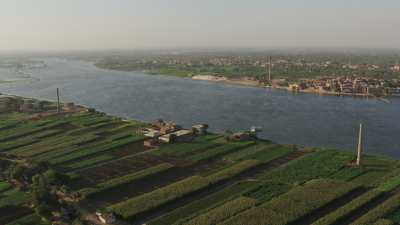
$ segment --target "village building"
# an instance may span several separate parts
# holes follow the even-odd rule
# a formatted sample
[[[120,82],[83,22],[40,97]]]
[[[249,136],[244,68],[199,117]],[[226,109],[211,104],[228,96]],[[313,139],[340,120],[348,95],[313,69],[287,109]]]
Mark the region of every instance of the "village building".
[[[166,134],[164,135],[163,135],[158,138],[161,142],[166,143],[172,143],[175,139],[175,135],[173,134]]]
[[[166,125],[160,128],[160,133],[163,135],[171,133],[179,130],[183,128],[178,125],[174,123],[166,123]]]
[[[19,109],[20,100],[18,98],[9,96],[4,96],[0,95],[0,113],[4,113],[9,112],[18,111]]]
[[[400,71],[400,65],[398,64],[397,64],[391,67],[392,72],[393,71],[398,71],[396,72]]]
[[[144,134],[146,137],[155,138],[159,137],[161,135],[160,131],[153,129],[147,129]]]
[[[114,214],[110,213],[104,213],[96,212],[96,215],[98,219],[99,219],[101,223],[106,224],[114,224],[116,221],[116,216],[115,218]]]
[[[76,108],[74,103],[70,102],[68,103],[64,103],[63,108],[63,110],[68,112],[75,111]]]
[[[241,141],[245,141],[252,140],[253,138],[250,134],[249,132],[240,132],[232,134],[231,138],[232,140]]]
[[[205,135],[207,133],[208,125],[206,124],[200,124],[192,126],[192,129],[195,134],[200,135]]]
[[[194,138],[195,137],[193,131],[189,130],[180,130],[178,131],[173,133],[174,136],[175,134],[175,140],[173,141],[180,142],[185,142],[192,141]]]
[[[193,132],[190,130],[180,130],[178,131],[160,136],[159,139],[162,142],[166,143],[181,142],[186,142],[191,141],[193,140],[195,136]]]

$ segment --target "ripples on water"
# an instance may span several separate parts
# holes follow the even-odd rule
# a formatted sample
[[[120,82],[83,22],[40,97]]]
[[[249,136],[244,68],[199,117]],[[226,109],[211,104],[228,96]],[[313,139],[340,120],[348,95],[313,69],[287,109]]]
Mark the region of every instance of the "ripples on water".
[[[283,91],[249,87],[237,86],[164,76],[156,76],[148,75],[138,72],[126,72],[110,71],[98,69],[89,63],[79,61],[51,58],[45,60],[47,67],[32,70],[32,77],[37,79],[31,82],[0,84],[0,92],[56,100],[55,91],[56,87],[60,87],[63,101],[71,101],[96,108],[102,111],[118,116],[148,121],[152,121],[159,118],[175,121],[185,126],[190,126],[194,123],[208,123],[214,131],[222,132],[227,129],[234,130],[240,130],[247,129],[254,125],[263,127],[262,137],[281,143],[294,143],[307,146],[314,146],[345,149],[351,150],[355,149],[358,124],[362,121],[366,129],[366,151],[375,154],[385,154],[400,158],[400,125],[399,121],[400,105],[399,99],[392,99],[390,104],[376,99],[328,96],[321,96],[309,94],[294,94]],[[0,79],[4,75],[4,71],[0,69]]]

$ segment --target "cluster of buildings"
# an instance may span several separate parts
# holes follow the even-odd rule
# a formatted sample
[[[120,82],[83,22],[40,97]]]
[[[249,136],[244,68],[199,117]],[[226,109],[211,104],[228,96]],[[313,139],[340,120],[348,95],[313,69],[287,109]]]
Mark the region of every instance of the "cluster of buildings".
[[[6,95],[1,95],[0,93],[0,113],[20,112],[25,113],[38,113],[46,111],[50,111],[48,110],[51,109],[51,102],[34,99],[31,99],[14,96]],[[72,112],[80,108],[73,103],[64,103],[61,107],[63,112]]]
[[[32,99],[24,99],[19,97],[4,95],[0,95],[0,113],[15,112],[24,112],[28,113],[37,112],[43,111],[46,104],[46,102]]]
[[[327,77],[325,78],[311,79],[307,79],[294,83],[288,85],[289,90],[294,91],[308,91],[324,93],[350,94],[370,96],[383,96],[400,95],[400,80],[388,80],[372,78],[364,77],[343,77],[331,78]]]
[[[180,126],[173,122],[166,122],[162,120],[158,120],[152,124],[152,128],[147,128],[144,132],[145,136],[151,138],[144,141],[144,146],[149,147],[157,147],[164,143],[186,142],[191,141],[198,135],[203,135],[207,133],[208,125],[206,124],[200,124],[192,126],[192,129],[184,129]]]

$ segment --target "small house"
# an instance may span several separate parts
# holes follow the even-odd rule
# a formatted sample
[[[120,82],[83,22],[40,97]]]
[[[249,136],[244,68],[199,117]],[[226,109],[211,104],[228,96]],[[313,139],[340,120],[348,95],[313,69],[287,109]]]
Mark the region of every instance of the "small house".
[[[173,134],[166,134],[164,135],[159,137],[158,139],[162,142],[166,143],[170,143],[174,142],[176,136]]]
[[[192,130],[193,130],[195,134],[200,135],[205,135],[207,133],[208,125],[206,124],[200,124],[192,126]]]
[[[144,134],[146,137],[155,138],[159,137],[161,135],[159,131],[152,129],[148,129],[147,132],[144,133]]]
[[[239,133],[235,133],[230,137],[234,140],[241,141],[246,141],[251,140],[254,138],[249,134],[251,133],[245,132],[237,132]]]
[[[152,126],[158,129],[160,129],[166,125],[166,123],[161,119],[159,119],[151,125],[154,125]]]
[[[185,142],[192,141],[194,138],[194,133],[190,130],[180,130],[175,132],[172,134],[176,136],[175,137],[174,141],[181,142]]]
[[[71,102],[67,102],[69,103],[65,103],[63,106],[63,110],[68,112],[75,111],[75,104]]]
[[[110,213],[104,213],[96,212],[96,215],[99,220],[104,224],[112,224],[116,222],[116,218],[115,218],[114,214]]]
[[[160,132],[160,133],[164,135],[164,134],[168,134],[182,129],[181,126],[178,125],[174,123],[167,123],[165,126],[161,127]]]
[[[0,96],[0,113],[9,112],[17,111],[19,108],[19,101],[17,98],[9,96]]]

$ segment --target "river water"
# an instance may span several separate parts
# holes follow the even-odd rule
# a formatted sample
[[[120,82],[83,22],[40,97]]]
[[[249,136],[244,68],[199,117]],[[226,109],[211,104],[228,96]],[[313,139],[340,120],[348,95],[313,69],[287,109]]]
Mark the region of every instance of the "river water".
[[[260,136],[280,143],[292,143],[301,145],[350,150],[355,150],[357,141],[357,132],[359,123],[363,123],[365,128],[365,151],[371,154],[383,154],[400,158],[400,99],[392,98],[389,103],[376,99],[328,96],[321,96],[310,94],[294,94],[284,91],[231,85],[165,76],[159,76],[147,75],[140,72],[122,72],[99,69],[87,62],[57,58],[44,58],[46,67],[26,70],[23,74],[29,74],[30,78],[22,82],[0,83],[0,92],[11,94],[56,100],[56,88],[60,87],[61,101],[72,102],[92,107],[110,114],[122,117],[146,121],[153,121],[159,118],[171,120],[188,127],[196,123],[208,123],[213,131],[222,132],[228,129],[235,131],[248,129],[252,126],[259,126],[264,129]],[[0,79],[18,76],[14,70],[5,69],[0,69]]]

